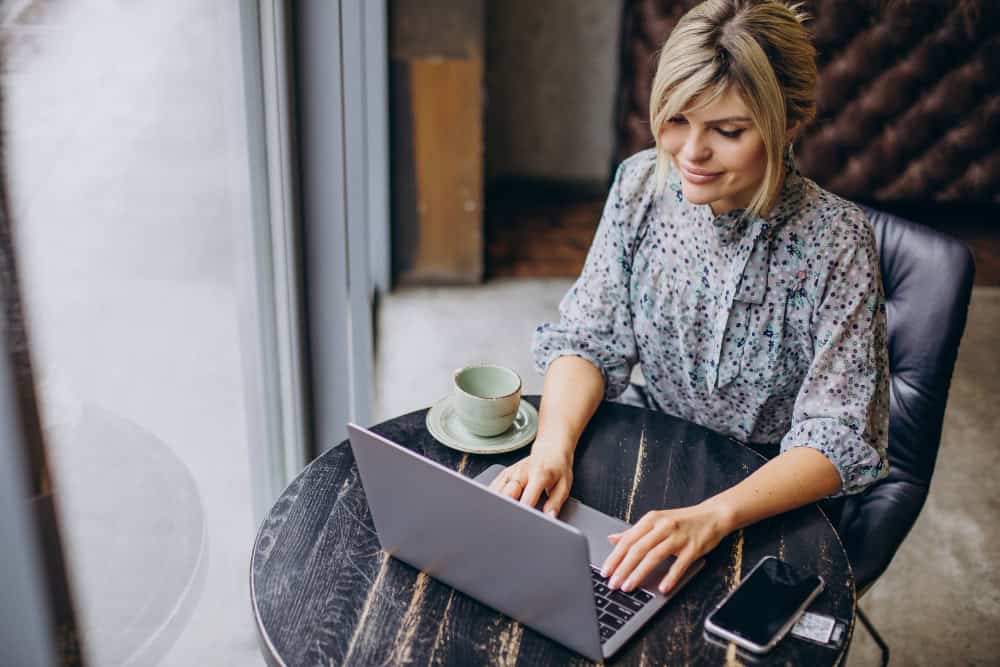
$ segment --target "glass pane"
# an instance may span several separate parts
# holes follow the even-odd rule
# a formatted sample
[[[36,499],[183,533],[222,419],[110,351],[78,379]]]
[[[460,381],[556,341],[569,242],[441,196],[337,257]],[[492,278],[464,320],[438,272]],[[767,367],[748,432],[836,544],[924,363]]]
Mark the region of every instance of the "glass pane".
[[[253,535],[242,356],[236,275],[242,261],[234,236],[242,223],[233,212],[247,209],[245,136],[232,130],[243,109],[237,4],[186,0],[135,2],[5,0],[0,6],[6,60],[4,70],[6,169],[43,415],[85,648],[91,665],[261,665],[249,602],[248,563]]]

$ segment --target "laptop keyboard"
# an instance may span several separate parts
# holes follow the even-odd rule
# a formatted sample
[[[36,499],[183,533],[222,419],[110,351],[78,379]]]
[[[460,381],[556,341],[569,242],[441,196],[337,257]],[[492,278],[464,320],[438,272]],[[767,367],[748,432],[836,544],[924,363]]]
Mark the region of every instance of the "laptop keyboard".
[[[599,569],[591,565],[593,586],[598,615],[600,636],[602,645],[611,637],[647,603],[653,599],[653,595],[641,588],[637,588],[630,592],[609,589],[607,585],[608,578],[602,576]]]

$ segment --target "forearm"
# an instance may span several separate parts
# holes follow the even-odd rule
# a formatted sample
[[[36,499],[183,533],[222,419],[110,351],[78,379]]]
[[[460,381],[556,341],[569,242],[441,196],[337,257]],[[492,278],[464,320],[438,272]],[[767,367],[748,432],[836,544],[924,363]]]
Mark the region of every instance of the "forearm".
[[[821,453],[809,447],[797,447],[775,457],[738,484],[706,500],[704,504],[718,512],[725,534],[772,516],[815,502],[836,493],[841,488],[841,479],[835,466]]]
[[[571,455],[582,433],[604,396],[604,380],[600,371],[589,361],[577,356],[562,356],[553,361],[546,372],[540,409],[538,438],[534,447]]]

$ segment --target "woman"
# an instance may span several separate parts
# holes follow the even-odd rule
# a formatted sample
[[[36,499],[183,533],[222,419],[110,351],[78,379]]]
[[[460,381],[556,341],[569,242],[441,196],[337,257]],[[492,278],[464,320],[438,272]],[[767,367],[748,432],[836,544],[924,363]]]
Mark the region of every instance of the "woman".
[[[775,0],[710,0],[690,10],[679,22],[661,53],[651,95],[650,120],[657,146],[632,156],[620,165],[582,274],[560,303],[560,320],[537,328],[533,348],[537,366],[545,375],[539,433],[530,455],[502,472],[491,487],[532,507],[546,491],[545,511],[555,515],[570,492],[575,443],[602,399],[617,399],[628,386],[633,365],[641,361],[649,405],[753,445],[778,444],[779,453],[742,482],[695,506],[650,512],[628,530],[608,537],[615,546],[602,567],[612,588],[632,589],[669,555],[678,558],[659,584],[664,593],[674,587],[690,564],[715,547],[731,531],[824,498],[860,492],[887,474],[888,370],[885,307],[873,230],[861,210],[798,174],[790,143],[815,112],[815,53],[797,11]]]

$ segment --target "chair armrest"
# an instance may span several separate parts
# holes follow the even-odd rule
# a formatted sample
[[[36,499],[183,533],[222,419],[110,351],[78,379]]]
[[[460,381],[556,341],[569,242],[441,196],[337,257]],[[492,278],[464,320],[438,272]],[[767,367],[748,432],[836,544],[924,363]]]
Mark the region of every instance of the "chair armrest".
[[[890,477],[859,496],[848,497],[845,501],[838,528],[854,572],[856,589],[861,590],[871,584],[885,571],[903,540],[909,532],[926,500],[928,489],[926,485],[903,480],[893,480],[890,472]]]

